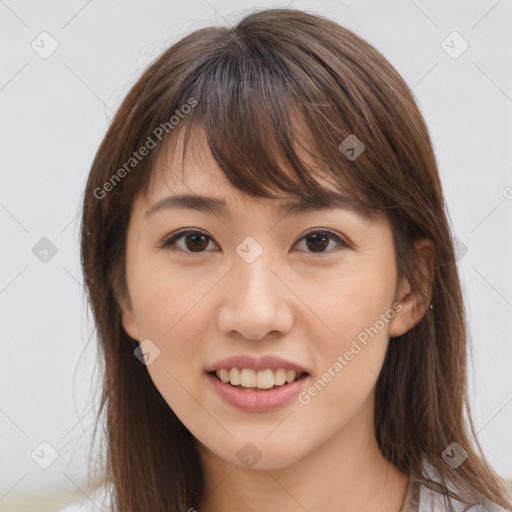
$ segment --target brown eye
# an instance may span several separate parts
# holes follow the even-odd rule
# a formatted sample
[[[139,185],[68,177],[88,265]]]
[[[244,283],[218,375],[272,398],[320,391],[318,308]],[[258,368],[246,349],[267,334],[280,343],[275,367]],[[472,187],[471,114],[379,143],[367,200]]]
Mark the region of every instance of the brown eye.
[[[187,234],[184,239],[186,248],[192,251],[201,251],[205,249],[208,245],[207,237],[202,234]]]
[[[314,252],[323,251],[329,244],[329,235],[314,233],[306,237],[307,243],[307,247]]]
[[[196,253],[205,252],[211,240],[209,236],[202,232],[189,230],[177,234],[166,240],[161,244],[161,248],[168,248],[172,250],[181,250],[185,252]]]
[[[207,234],[196,230],[188,230],[174,234],[163,242],[160,247],[175,251],[180,251],[191,254],[194,253],[199,254],[208,251],[209,244],[214,241]],[[336,246],[347,247],[350,245],[333,232],[322,230],[317,230],[304,235],[297,244],[298,245],[305,240],[305,248],[302,249],[307,252],[321,254],[337,251]]]
[[[306,241],[305,245],[308,252],[319,253],[330,252],[332,248],[326,251],[332,241],[335,241],[335,245],[346,247],[348,247],[348,244],[342,240],[339,236],[334,233],[327,231],[321,230],[323,231],[313,231],[305,235],[301,238],[299,242],[303,240]]]

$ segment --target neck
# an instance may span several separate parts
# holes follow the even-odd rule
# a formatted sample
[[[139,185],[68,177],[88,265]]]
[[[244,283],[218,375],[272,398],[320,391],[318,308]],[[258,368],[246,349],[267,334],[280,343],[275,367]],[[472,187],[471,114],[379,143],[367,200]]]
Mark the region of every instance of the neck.
[[[345,512],[399,512],[403,503],[409,478],[383,457],[378,447],[374,433],[373,418],[373,393],[349,423],[322,445],[305,457],[290,465],[277,469],[268,470],[244,468],[230,464],[202,445],[198,445],[203,465],[206,493],[197,512],[216,512],[239,509],[249,512],[274,512],[278,510],[306,510],[310,512],[337,510]]]

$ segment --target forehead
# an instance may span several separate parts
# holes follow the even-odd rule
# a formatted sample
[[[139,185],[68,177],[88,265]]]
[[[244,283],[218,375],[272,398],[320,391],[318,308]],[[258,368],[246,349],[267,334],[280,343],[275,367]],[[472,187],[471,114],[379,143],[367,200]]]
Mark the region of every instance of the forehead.
[[[245,193],[230,182],[217,163],[210,150],[203,131],[196,128],[191,131],[191,137],[187,140],[185,156],[183,154],[184,144],[183,137],[184,129],[180,132],[161,148],[154,164],[145,196],[149,199],[154,199],[164,192],[199,194],[210,195],[214,190],[219,195],[241,200],[246,200],[250,198],[260,199]],[[297,152],[302,160],[306,163],[311,170],[311,175],[321,188],[334,192],[340,191],[340,184],[334,182],[324,170],[315,165],[305,151],[298,149]],[[262,179],[261,188],[265,188],[273,199],[285,199],[299,198],[297,196],[264,184]],[[295,179],[292,170],[284,164],[281,156],[276,156],[276,161],[284,173]],[[240,174],[247,173],[246,169],[240,169]],[[251,175],[251,179],[257,181],[257,176]]]
[[[184,139],[185,130],[181,130],[169,140],[164,142],[164,146],[160,150],[151,171],[151,176],[146,193],[148,199],[157,197],[164,192],[183,193],[195,193],[207,195],[213,191],[223,195],[234,195],[242,199],[245,194],[230,183],[213,156],[206,140],[204,132],[200,129],[193,128],[185,146]]]
[[[266,194],[250,194],[232,184],[213,156],[202,130],[193,129],[186,145],[186,153],[183,153],[183,130],[175,134],[171,141],[165,141],[154,162],[147,189],[141,196],[135,198],[136,203],[141,200],[145,218],[160,210],[171,208],[181,208],[202,211],[228,218],[237,205],[258,204],[269,207],[277,213],[296,214],[332,208],[340,208],[367,219],[378,216],[376,212],[368,212],[368,208],[361,205],[361,201],[323,169],[313,163],[306,152],[298,150],[299,156],[306,164],[311,176],[318,185],[301,194],[278,190],[262,180],[258,185]],[[235,172],[240,174],[240,183],[249,179],[258,182],[258,177],[246,169],[236,169]],[[276,162],[282,170],[296,180],[289,167],[283,164],[282,159],[276,158]]]

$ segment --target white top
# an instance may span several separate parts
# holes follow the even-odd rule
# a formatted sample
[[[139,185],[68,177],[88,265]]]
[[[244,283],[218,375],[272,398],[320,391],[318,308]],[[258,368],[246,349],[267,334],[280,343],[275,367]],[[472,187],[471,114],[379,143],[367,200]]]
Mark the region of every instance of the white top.
[[[445,505],[445,495],[434,491],[422,484],[414,483],[410,479],[403,505],[400,512],[445,512],[448,510]],[[86,498],[75,504],[66,507],[58,512],[111,512],[109,505],[112,486],[104,486],[97,490],[91,498]],[[489,502],[486,506],[475,506],[468,509],[472,512],[509,512],[504,508],[494,503]],[[466,504],[450,497],[449,500],[455,512],[464,512],[467,506]],[[433,467],[425,462],[425,467],[431,478],[438,481],[438,473]],[[458,494],[454,487],[450,486],[451,490]]]

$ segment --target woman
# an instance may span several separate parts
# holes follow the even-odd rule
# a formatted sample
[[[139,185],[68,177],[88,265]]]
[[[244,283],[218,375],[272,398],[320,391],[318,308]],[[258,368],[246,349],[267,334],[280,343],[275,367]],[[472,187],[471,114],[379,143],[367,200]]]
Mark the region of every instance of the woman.
[[[106,412],[105,497],[108,509],[123,511],[316,510],[400,511],[427,510],[503,510],[512,506],[504,481],[489,467],[478,443],[469,410],[466,385],[466,327],[462,296],[437,166],[427,128],[406,84],[380,52],[347,29],[325,18],[296,10],[276,9],[251,13],[232,28],[207,28],[194,32],[173,45],[147,69],[121,105],[95,157],[85,189],[81,235],[82,263],[104,363],[104,386],[99,417]],[[88,500],[82,510],[94,509]]]

